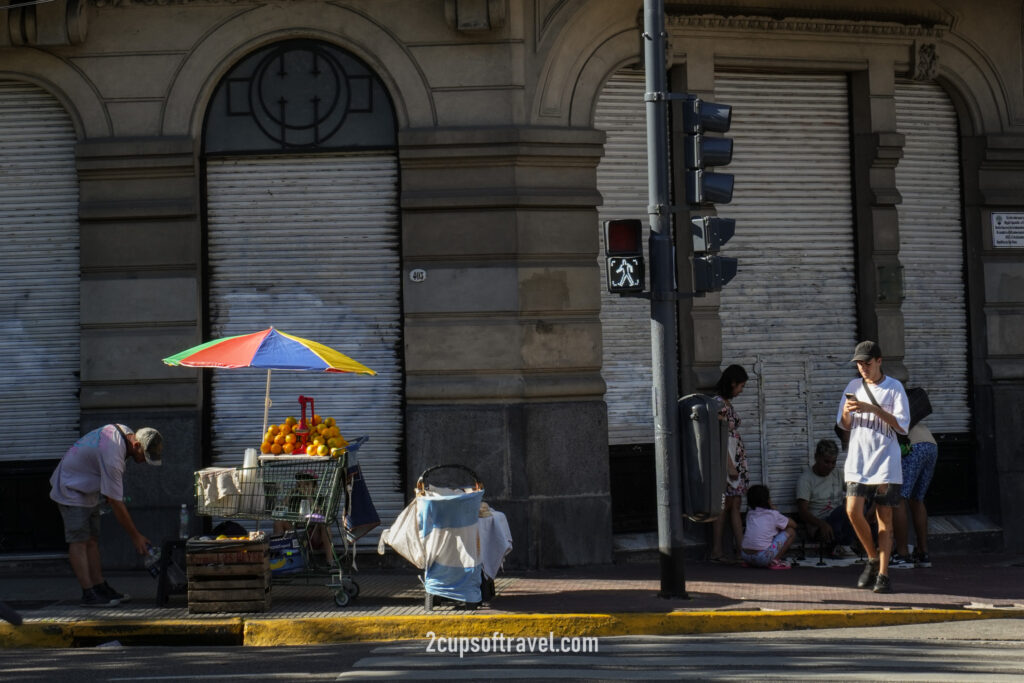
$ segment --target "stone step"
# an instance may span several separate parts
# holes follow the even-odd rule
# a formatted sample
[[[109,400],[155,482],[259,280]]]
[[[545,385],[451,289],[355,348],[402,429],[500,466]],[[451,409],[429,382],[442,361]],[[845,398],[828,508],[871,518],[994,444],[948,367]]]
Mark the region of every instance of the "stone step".
[[[1002,552],[1003,548],[1003,536],[1001,527],[982,514],[929,516],[929,551],[931,555]],[[658,536],[656,532],[615,534],[613,538],[613,555],[616,562],[652,561],[658,557]],[[707,548],[707,536],[710,532],[710,524],[700,525],[687,523],[684,530],[684,556],[689,560],[701,560],[705,557]],[[909,533],[911,544],[915,543],[912,528]]]

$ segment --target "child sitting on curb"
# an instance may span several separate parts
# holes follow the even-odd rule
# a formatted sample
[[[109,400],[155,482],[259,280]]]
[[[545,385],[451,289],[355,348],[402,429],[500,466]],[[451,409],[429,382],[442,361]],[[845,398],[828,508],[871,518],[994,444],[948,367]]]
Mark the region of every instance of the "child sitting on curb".
[[[762,485],[753,485],[747,492],[748,509],[745,529],[740,556],[750,566],[774,569],[788,569],[789,565],[781,559],[789,548],[795,537],[796,521],[780,513],[772,507],[769,489]]]

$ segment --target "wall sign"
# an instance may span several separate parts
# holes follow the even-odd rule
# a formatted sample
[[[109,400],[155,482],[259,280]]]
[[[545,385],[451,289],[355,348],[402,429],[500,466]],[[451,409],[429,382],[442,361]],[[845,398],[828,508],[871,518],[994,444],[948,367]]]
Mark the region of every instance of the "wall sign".
[[[1018,212],[1014,213],[991,213],[991,220],[993,247],[1024,248],[1024,213]]]

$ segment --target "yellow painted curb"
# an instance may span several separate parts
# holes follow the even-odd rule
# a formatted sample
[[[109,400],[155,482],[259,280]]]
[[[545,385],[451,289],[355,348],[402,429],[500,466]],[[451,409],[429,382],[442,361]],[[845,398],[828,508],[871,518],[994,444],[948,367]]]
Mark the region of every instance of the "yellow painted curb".
[[[509,637],[545,637],[553,633],[555,637],[645,635],[667,635],[882,626],[996,618],[1024,618],[1024,610],[942,610],[900,609],[896,610],[855,610],[702,612],[526,615],[434,615],[379,617],[303,618],[291,620],[245,619],[243,641],[246,646],[292,645],[360,641],[426,639],[431,631],[438,637],[488,637],[496,633]]]
[[[69,647],[72,641],[71,623],[54,623],[25,623],[19,626],[0,623],[0,647],[7,648],[54,648]]]
[[[186,620],[123,620],[63,622],[29,622],[17,627],[0,622],[0,648],[56,648],[98,645],[115,639],[123,644],[226,644],[256,646],[319,644],[364,641],[427,640],[430,632],[439,638],[491,638],[495,633],[508,637],[605,637],[629,635],[670,635],[881,626],[1002,618],[1024,618],[1024,610],[988,609],[897,609],[889,610],[725,611],[655,613],[454,615],[446,613],[413,616],[276,619],[245,617]]]
[[[125,644],[144,642],[155,644],[216,643],[241,645],[243,633],[243,617],[234,618],[193,620],[126,620],[59,622],[27,622],[19,626],[0,624],[0,648],[41,648],[87,646],[115,640]]]

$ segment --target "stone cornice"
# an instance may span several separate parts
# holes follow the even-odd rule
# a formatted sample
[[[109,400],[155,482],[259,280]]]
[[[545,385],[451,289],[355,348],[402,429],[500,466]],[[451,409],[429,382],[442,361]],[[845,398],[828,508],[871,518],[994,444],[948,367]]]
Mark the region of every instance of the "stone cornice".
[[[204,6],[226,4],[266,4],[255,0],[87,0],[89,5],[97,8],[139,6],[168,6],[187,5]],[[283,0],[286,2],[292,2],[296,0]]]
[[[667,15],[666,27],[670,30],[729,31],[795,33],[815,33],[837,35],[918,38],[922,37],[941,38],[947,30],[948,26],[916,24],[908,24],[890,21],[787,17],[782,19],[758,16],[686,15]]]

